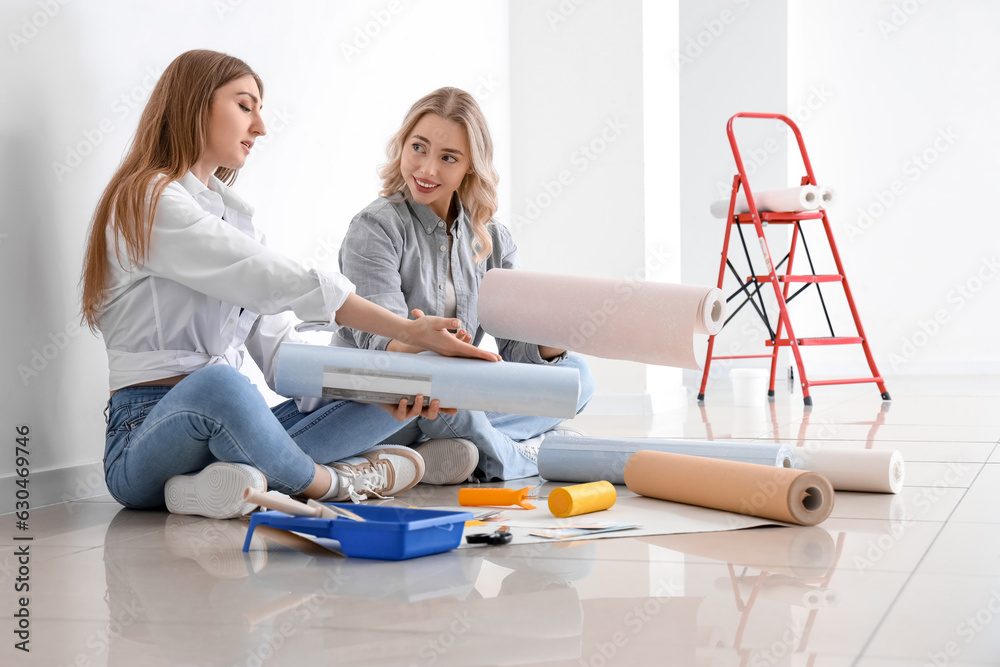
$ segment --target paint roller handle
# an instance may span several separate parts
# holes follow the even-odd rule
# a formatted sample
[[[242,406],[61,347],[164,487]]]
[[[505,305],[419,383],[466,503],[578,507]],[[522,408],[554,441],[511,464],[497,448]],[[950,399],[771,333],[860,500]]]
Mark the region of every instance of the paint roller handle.
[[[249,503],[253,503],[268,509],[280,511],[295,516],[299,516],[316,517],[321,515],[318,510],[306,504],[296,501],[291,498],[270,493],[262,493],[253,489],[248,487],[244,493],[244,500]]]
[[[521,489],[499,488],[463,488],[459,490],[459,503],[463,506],[497,506],[518,505],[524,509],[535,509],[534,505],[525,501],[536,497],[529,494],[533,487],[526,487]]]

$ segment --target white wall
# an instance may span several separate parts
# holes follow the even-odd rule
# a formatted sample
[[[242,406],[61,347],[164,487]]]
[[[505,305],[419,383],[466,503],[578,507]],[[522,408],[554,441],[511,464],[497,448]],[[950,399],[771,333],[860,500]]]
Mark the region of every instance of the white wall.
[[[790,105],[801,104],[812,96],[819,104],[803,125],[817,177],[838,187],[842,200],[829,214],[865,327],[881,370],[886,375],[909,373],[1000,373],[1000,347],[995,343],[1000,323],[1000,233],[990,201],[1000,179],[1000,91],[995,80],[1000,69],[1000,46],[995,33],[1000,21],[1000,3],[975,1],[870,3],[862,0],[823,0],[801,4],[789,23],[789,32],[801,36],[788,58],[798,68],[794,89],[789,90]]]

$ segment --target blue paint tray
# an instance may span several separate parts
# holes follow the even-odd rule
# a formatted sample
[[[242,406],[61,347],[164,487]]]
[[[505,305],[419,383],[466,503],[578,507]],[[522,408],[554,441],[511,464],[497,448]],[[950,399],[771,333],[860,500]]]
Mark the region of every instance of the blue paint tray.
[[[337,540],[345,556],[386,560],[403,560],[452,550],[459,545],[463,536],[465,522],[473,519],[473,513],[463,512],[344,503],[343,507],[361,516],[366,521],[356,521],[342,516],[334,519],[294,516],[278,511],[265,511],[252,514],[243,550],[248,552],[253,532],[258,525],[262,525]]]

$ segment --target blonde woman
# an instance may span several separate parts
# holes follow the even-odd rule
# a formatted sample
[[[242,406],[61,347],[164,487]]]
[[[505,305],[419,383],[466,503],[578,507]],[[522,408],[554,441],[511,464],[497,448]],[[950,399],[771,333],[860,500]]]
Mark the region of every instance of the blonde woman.
[[[415,309],[438,316],[460,319],[463,328],[456,334],[478,346],[485,334],[477,320],[478,289],[484,273],[491,268],[518,268],[517,248],[508,230],[493,220],[497,207],[496,187],[499,177],[492,163],[493,146],[486,120],[473,96],[451,87],[438,89],[414,103],[387,147],[387,162],[379,172],[383,182],[379,198],[353,218],[340,250],[340,270],[356,285],[357,293],[401,316]],[[397,444],[414,444],[426,462],[425,483],[452,484],[464,482],[472,475],[481,480],[514,479],[537,474],[537,451],[542,435],[558,426],[560,419],[462,410],[432,421],[419,417],[388,439]],[[592,378],[585,360],[562,350],[519,341],[496,340],[501,357],[509,362],[564,365],[579,369],[582,385],[578,410],[582,410],[593,394]],[[345,328],[334,335],[333,345],[415,353],[417,348],[394,337]]]
[[[164,71],[143,111],[132,145],[100,199],[91,225],[82,278],[82,315],[92,329],[102,332],[111,369],[105,456],[106,481],[111,494],[125,506],[229,519],[254,509],[242,500],[245,488],[271,489],[323,500],[356,500],[402,492],[421,480],[424,462],[409,447],[375,446],[399,429],[399,422],[417,417],[435,419],[439,407],[376,406],[336,400],[321,407],[292,399],[272,409],[239,369],[248,351],[272,387],[279,344],[296,338],[294,315],[314,326],[347,325],[400,340],[413,348],[497,360],[449,333],[458,321],[420,315],[409,321],[357,296],[343,275],[306,269],[267,248],[252,221],[253,208],[229,188],[258,138],[266,132],[261,116],[263,88],[259,77],[241,60],[213,51],[189,51],[176,58]]]

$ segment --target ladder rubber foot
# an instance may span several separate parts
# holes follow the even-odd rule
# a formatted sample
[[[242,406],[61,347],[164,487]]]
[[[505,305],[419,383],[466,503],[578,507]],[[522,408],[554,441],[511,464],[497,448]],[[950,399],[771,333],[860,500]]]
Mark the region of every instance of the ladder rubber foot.
[[[881,395],[882,399],[886,401],[890,401],[892,400],[888,392],[883,392]]]
[[[700,402],[703,402],[705,397],[705,395],[704,393],[700,393],[697,400]]]
[[[770,399],[774,399],[775,395],[775,390],[769,390],[768,392],[768,396]]]
[[[808,406],[812,406],[813,405],[812,398],[811,396],[807,396],[803,398],[804,402],[804,405]]]

